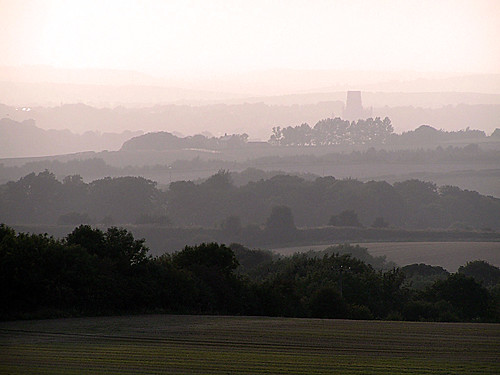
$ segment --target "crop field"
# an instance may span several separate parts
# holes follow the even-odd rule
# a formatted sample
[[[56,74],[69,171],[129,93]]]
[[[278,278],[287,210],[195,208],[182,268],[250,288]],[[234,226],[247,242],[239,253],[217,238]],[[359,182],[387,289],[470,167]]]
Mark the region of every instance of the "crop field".
[[[157,315],[143,316],[87,318],[8,322],[0,322],[0,374],[162,374],[166,373],[183,374],[449,374],[500,374],[500,324],[424,323],[245,317]]]
[[[423,263],[435,266],[441,266],[451,272],[456,272],[460,266],[464,265],[469,261],[480,260],[484,260],[495,266],[500,267],[500,242],[467,242],[385,242],[359,243],[360,246],[368,249],[369,253],[373,256],[386,256],[388,261],[392,261],[400,266],[416,263]],[[306,252],[310,250],[321,251],[331,245],[314,245],[273,249],[273,251],[283,255],[289,255],[299,252]]]

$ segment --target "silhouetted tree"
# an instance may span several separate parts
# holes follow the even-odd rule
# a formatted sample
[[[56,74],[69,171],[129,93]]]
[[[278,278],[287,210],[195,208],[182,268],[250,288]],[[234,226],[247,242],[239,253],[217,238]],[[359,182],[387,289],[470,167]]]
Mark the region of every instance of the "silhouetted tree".
[[[295,237],[297,229],[295,225],[293,216],[291,211],[289,207],[285,206],[276,206],[272,208],[272,211],[266,222],[265,228],[268,235],[269,236],[277,240],[289,240]]]
[[[81,225],[73,230],[66,238],[66,242],[70,245],[79,245],[86,249],[90,254],[94,254],[102,258],[108,258],[115,264],[121,267],[126,267],[132,265],[144,263],[147,258],[147,254],[149,250],[144,244],[144,239],[138,240],[134,239],[132,233],[125,229],[114,227],[108,228],[105,233],[99,229],[90,227],[89,225]]]
[[[459,267],[458,272],[459,273],[473,278],[484,286],[490,288],[495,286],[500,283],[500,268],[492,265],[485,261],[476,260],[478,261],[466,262],[468,263],[464,266]]]
[[[108,215],[122,223],[134,223],[138,213],[152,213],[160,209],[164,204],[164,196],[156,187],[156,183],[141,177],[119,177],[117,178],[106,178],[94,181],[89,186],[89,214],[93,217],[103,217]]]
[[[337,215],[333,215],[330,219],[329,221],[329,225],[336,226],[348,226],[361,227],[362,225],[359,221],[357,214],[354,210],[344,210]]]
[[[469,320],[487,318],[489,311],[489,292],[472,278],[459,273],[452,274],[445,280],[438,280],[426,290],[425,295],[427,299],[433,302],[437,302],[444,301],[450,304],[454,313],[458,315],[459,319]]]
[[[382,217],[376,217],[374,221],[371,226],[375,228],[385,228],[389,227],[389,223]]]
[[[347,305],[336,288],[328,287],[324,287],[313,293],[309,302],[309,308],[313,317],[322,318],[339,318],[346,317],[347,313]]]
[[[172,257],[173,265],[179,269],[184,269],[188,271],[191,277],[195,282],[198,297],[197,308],[207,311],[230,312],[235,313],[240,311],[242,296],[240,292],[242,286],[241,282],[233,272],[238,266],[238,262],[232,250],[224,245],[220,245],[216,243],[203,243],[197,246],[186,246],[181,252],[175,253]]]

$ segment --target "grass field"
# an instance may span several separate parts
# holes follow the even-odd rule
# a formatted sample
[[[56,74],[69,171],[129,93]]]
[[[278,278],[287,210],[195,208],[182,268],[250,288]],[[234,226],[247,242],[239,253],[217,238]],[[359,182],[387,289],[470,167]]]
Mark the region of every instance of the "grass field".
[[[7,322],[0,323],[0,374],[162,374],[167,373],[186,374],[370,374],[500,374],[500,324],[423,323],[241,317],[157,315],[147,316],[88,318]]]
[[[423,263],[436,266],[441,266],[451,272],[456,272],[461,265],[465,265],[469,261],[480,260],[484,260],[495,266],[500,267],[500,242],[467,242],[387,242],[359,243],[359,245],[368,249],[369,253],[373,256],[386,256],[387,260],[395,262],[397,265],[402,266],[415,263]],[[321,251],[330,245],[315,245],[313,246],[304,246],[272,249],[274,251],[283,255],[290,255],[297,252],[306,252],[310,250]]]

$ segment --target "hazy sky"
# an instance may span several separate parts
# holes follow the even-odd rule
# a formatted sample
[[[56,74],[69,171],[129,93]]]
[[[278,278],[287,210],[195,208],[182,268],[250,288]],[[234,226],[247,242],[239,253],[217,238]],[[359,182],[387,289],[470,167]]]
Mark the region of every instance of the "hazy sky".
[[[108,68],[131,69],[155,75],[168,75],[175,73],[200,76],[217,73],[279,68],[310,69],[401,70],[457,72],[500,73],[500,0],[398,0],[336,1],[292,0],[280,1],[264,0],[232,1],[186,0],[182,1],[74,0],[0,0],[0,65],[41,64],[67,68]]]

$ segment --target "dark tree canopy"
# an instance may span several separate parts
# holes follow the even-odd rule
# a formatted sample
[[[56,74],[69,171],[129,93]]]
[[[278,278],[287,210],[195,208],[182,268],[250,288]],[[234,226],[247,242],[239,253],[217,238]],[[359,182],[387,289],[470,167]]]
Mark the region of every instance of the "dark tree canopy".
[[[228,247],[214,243],[209,243],[207,244],[203,243],[197,246],[187,246],[180,252],[173,255],[173,263],[179,267],[187,268],[199,265],[216,268],[218,270],[223,274],[228,275],[235,269],[238,267],[238,262],[233,252]]]
[[[478,261],[467,262],[466,266],[462,266],[458,269],[458,273],[471,277],[475,280],[481,284],[486,287],[492,287],[500,283],[500,268],[492,265],[485,261],[477,260]]]
[[[487,315],[489,307],[489,298],[488,291],[472,278],[459,273],[450,275],[446,280],[439,280],[425,291],[429,299],[435,302],[445,301],[451,305],[453,309],[453,313],[457,315],[459,320],[471,320],[480,318]]]
[[[200,314],[230,314],[361,319],[387,319],[500,322],[500,311],[496,310],[498,284],[490,291],[472,278],[459,273],[448,275],[420,290],[407,288],[404,281],[407,273],[398,269],[379,271],[348,253],[363,254],[367,250],[346,244],[331,248],[328,252],[299,254],[288,257],[276,257],[268,252],[247,249],[241,245],[233,244],[229,247],[216,243],[204,243],[194,246],[187,246],[179,252],[154,258],[147,255],[147,248],[124,229],[110,228],[106,232],[83,225],[76,228],[63,241],[44,235],[18,233],[0,223],[0,319],[156,312]],[[412,270],[428,272],[428,267],[419,265]]]

